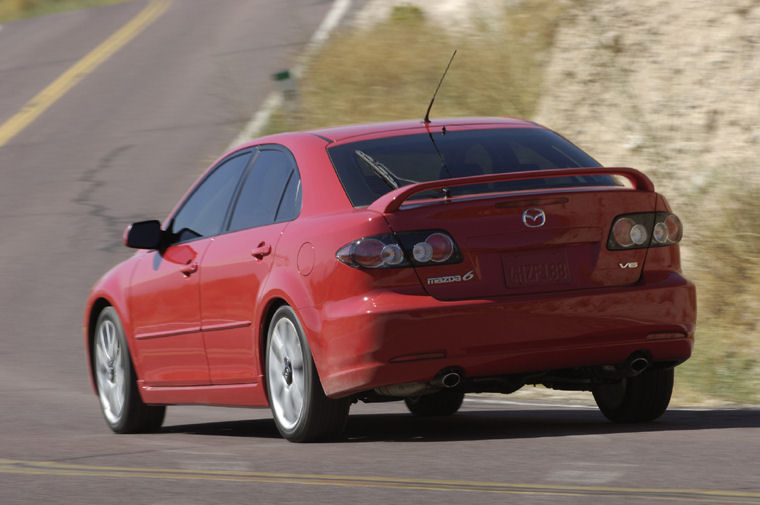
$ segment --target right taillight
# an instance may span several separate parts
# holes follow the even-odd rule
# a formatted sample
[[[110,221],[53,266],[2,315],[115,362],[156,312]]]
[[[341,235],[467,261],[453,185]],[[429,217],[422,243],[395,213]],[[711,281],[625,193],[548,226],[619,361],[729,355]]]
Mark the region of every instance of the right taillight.
[[[663,246],[677,244],[681,239],[683,231],[680,219],[675,214],[664,212],[644,213],[629,214],[616,217],[611,228],[607,245],[609,250],[621,250]]]
[[[682,239],[683,229],[680,219],[675,214],[665,213],[657,213],[657,215],[653,235],[653,241],[652,245],[669,245],[678,243]]]

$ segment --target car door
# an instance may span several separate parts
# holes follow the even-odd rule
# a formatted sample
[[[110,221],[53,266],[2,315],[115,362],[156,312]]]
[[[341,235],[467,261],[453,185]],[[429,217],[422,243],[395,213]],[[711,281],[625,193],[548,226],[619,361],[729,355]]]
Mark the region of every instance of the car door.
[[[162,386],[201,385],[209,383],[208,367],[200,327],[200,264],[213,236],[221,231],[229,212],[230,205],[241,177],[251,158],[251,153],[247,152],[224,160],[192,191],[168,224],[169,245],[164,249],[146,252],[138,262],[133,274],[130,291],[130,311],[136,346],[136,357],[145,385]]]
[[[299,214],[301,200],[300,179],[294,158],[286,149],[273,146],[266,146],[258,149],[252,166],[242,184],[227,226],[227,232],[212,239],[204,256],[201,283],[202,328],[212,384],[256,383],[261,372],[258,366],[257,329],[252,320],[261,287],[274,263],[288,260],[277,256],[277,243],[287,223]]]

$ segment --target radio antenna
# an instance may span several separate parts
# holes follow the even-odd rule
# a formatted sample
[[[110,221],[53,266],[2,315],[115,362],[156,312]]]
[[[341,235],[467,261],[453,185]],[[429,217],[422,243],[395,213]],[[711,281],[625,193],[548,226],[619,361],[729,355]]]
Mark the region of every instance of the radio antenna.
[[[456,54],[457,50],[455,49],[452,54],[435,91],[428,107],[423,121],[426,124],[430,123],[429,115],[435,99],[445,77]]]

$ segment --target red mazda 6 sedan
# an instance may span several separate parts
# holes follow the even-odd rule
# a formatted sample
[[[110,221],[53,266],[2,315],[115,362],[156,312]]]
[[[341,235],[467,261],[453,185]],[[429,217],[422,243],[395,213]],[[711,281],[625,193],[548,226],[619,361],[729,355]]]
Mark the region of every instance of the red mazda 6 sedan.
[[[290,441],[321,440],[341,435],[352,402],[403,400],[413,414],[427,416],[456,413],[466,392],[511,393],[529,383],[557,389],[590,390],[604,416],[616,422],[649,421],[663,414],[670,400],[674,367],[691,356],[697,302],[693,285],[681,275],[679,252],[682,224],[647,177],[634,169],[603,167],[563,137],[534,123],[517,119],[478,118],[362,125],[274,135],[252,141],[225,155],[206,172],[165,220],[136,222],[125,230],[125,244],[139,251],[107,273],[93,288],[85,311],[85,340],[93,384],[109,427],[118,433],[158,430],[167,405],[186,404],[270,407],[279,432]]]

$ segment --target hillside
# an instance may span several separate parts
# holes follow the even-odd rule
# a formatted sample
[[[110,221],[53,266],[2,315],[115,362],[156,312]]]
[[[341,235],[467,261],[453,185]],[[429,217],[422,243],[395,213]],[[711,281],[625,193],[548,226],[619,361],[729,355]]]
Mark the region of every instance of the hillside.
[[[694,357],[684,368],[698,391],[729,398],[760,400],[760,236],[755,227],[760,217],[760,91],[760,2],[749,0],[713,1],[608,0],[573,2],[560,20],[547,66],[535,119],[564,133],[608,166],[630,165],[647,172],[685,222],[684,270],[698,285],[700,320]]]
[[[754,185],[760,184],[758,161],[760,148],[760,3],[752,0],[717,2],[702,0],[677,1],[645,0],[634,2],[605,0],[593,2],[577,2],[565,14],[560,24],[545,75],[542,97],[535,119],[566,133],[594,153],[605,165],[631,164],[646,170],[677,203],[705,191],[710,193],[728,178]]]

